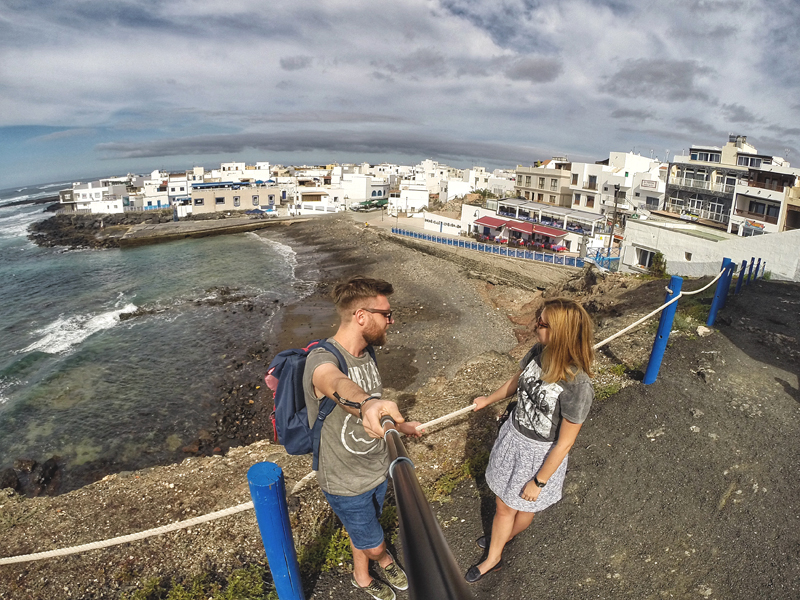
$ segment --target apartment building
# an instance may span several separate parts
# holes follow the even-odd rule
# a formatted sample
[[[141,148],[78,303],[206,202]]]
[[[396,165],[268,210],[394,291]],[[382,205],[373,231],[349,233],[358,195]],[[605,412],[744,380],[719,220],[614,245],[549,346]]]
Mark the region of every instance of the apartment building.
[[[664,209],[687,220],[714,224],[730,233],[745,236],[796,229],[800,224],[795,200],[800,170],[794,169],[782,158],[759,153],[742,135],[731,135],[724,147],[704,146],[691,146],[689,156],[676,156],[670,164]]]
[[[193,185],[191,193],[192,212],[196,214],[231,211],[244,211],[256,208],[265,209],[271,209],[280,204],[281,189],[275,185],[255,184],[243,184],[239,182],[207,182]]]
[[[59,201],[64,212],[74,212],[98,214],[104,214],[122,213],[129,194],[128,187],[128,178],[119,177],[83,183],[75,183],[71,189],[59,191]]]
[[[540,165],[525,167],[520,165],[515,169],[516,179],[514,190],[517,196],[526,200],[558,206],[570,207],[572,196],[570,188],[572,179],[571,170],[572,166],[565,157],[555,157],[551,160],[545,161]],[[596,181],[592,184],[596,187]]]
[[[632,153],[610,152],[608,159],[594,163],[572,163],[570,189],[572,193],[572,208],[602,215],[615,213],[623,217],[644,210],[658,210],[663,203],[666,186],[666,166],[657,159],[648,158]]]

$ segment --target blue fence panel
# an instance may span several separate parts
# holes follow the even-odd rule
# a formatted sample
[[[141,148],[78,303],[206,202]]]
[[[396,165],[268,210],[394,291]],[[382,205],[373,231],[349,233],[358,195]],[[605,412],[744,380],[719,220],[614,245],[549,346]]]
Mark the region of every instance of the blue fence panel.
[[[544,253],[535,252],[534,255],[534,259],[538,261],[544,261]]]
[[[524,257],[527,259],[533,260],[534,257],[533,252],[527,251],[524,252]]]
[[[544,262],[552,264],[554,262],[553,259],[553,255],[551,254],[544,254]]]
[[[575,266],[581,268],[583,268],[585,265],[585,260],[581,259],[576,259],[575,262]]]
[[[470,249],[477,250],[478,250],[478,243],[476,242],[470,242]]]
[[[454,241],[452,238],[446,238],[447,240],[447,244],[448,246],[452,246]]]
[[[495,254],[499,254],[500,252],[500,247],[498,246],[492,246],[492,253]]]
[[[575,266],[575,261],[576,259],[572,257],[567,257],[566,260],[566,265],[569,266]]]

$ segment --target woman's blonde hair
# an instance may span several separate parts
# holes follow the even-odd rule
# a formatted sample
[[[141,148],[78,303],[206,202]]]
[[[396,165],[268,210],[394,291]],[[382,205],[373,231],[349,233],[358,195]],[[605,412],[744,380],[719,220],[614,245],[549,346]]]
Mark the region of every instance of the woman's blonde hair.
[[[554,298],[545,301],[539,315],[546,311],[549,328],[549,340],[542,357],[542,378],[545,382],[552,383],[563,379],[572,381],[580,370],[584,371],[589,377],[593,377],[592,366],[594,359],[593,336],[593,324],[591,318],[583,307],[575,301],[567,298]]]

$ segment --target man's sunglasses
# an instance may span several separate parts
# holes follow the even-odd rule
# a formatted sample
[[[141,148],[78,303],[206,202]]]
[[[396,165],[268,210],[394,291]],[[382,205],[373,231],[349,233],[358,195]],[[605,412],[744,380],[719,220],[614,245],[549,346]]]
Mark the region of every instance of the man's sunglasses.
[[[370,313],[376,314],[380,314],[386,317],[387,321],[392,321],[393,311],[391,310],[376,309],[366,308],[362,308],[359,310],[363,310]],[[355,314],[356,310],[353,314]]]

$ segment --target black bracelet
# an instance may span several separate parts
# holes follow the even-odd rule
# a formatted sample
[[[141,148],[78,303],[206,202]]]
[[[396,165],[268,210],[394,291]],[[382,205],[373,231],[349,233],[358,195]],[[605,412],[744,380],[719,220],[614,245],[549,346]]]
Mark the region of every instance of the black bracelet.
[[[358,409],[359,413],[359,418],[363,420],[363,416],[362,411],[363,405],[368,401],[374,399],[379,399],[379,396],[372,395],[370,396],[360,403],[350,401],[341,397],[338,393],[334,392],[334,397],[338,403],[342,406],[351,408]]]
[[[359,408],[359,416],[363,422],[363,405],[370,400],[375,399],[380,399],[380,397],[378,396],[372,395],[370,396],[360,403]]]

